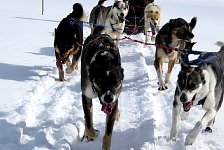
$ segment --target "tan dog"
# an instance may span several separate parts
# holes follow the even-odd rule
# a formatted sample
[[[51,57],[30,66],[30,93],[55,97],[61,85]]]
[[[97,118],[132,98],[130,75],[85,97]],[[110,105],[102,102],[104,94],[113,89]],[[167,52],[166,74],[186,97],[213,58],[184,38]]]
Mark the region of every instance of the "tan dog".
[[[151,40],[154,44],[155,40],[156,34],[159,30],[160,21],[161,15],[161,10],[160,6],[154,3],[150,3],[145,7],[144,11],[145,27],[144,25],[145,29],[145,43],[146,43],[150,42],[148,40],[149,36],[151,36]]]
[[[159,90],[163,90],[167,89],[166,85],[164,84],[169,83],[171,75],[172,70],[175,64],[179,59],[180,55],[180,51],[185,49],[186,43],[186,42],[191,40],[194,36],[192,32],[195,26],[197,21],[196,17],[192,18],[190,23],[189,23],[183,19],[182,18],[172,19],[161,28],[157,34],[155,43],[156,45],[156,49],[154,65],[157,72],[159,86]],[[169,61],[168,66],[168,70],[166,75],[165,82],[163,80],[163,76],[162,78],[163,72],[163,60],[168,57]]]

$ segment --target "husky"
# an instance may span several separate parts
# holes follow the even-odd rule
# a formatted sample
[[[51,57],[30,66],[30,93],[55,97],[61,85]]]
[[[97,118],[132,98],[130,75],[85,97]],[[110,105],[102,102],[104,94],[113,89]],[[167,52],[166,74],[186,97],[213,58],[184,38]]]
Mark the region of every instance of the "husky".
[[[158,90],[163,90],[167,89],[166,83],[169,83],[171,75],[172,70],[174,66],[179,60],[180,56],[180,52],[184,50],[186,45],[186,42],[191,40],[194,36],[193,32],[192,31],[196,25],[197,19],[196,17],[193,17],[189,23],[185,20],[182,18],[170,19],[170,21],[163,26],[159,31],[156,37],[155,46],[156,44],[156,51],[155,55],[154,66],[156,70],[158,78],[159,87]],[[168,57],[169,61],[168,66],[168,70],[166,75],[165,82],[164,83],[162,75],[163,73],[163,60]]]
[[[216,115],[221,106],[223,101],[224,89],[224,42],[217,42],[217,45],[221,46],[220,51],[216,52],[209,52],[201,54],[198,59],[191,61],[187,64],[181,64],[181,70],[179,73],[174,98],[172,114],[172,125],[170,134],[170,138],[175,140],[177,136],[179,115],[182,120],[186,119],[188,113],[192,107],[198,105],[202,105],[203,109],[206,111],[201,120],[197,122],[192,130],[187,134],[185,141],[185,145],[191,145],[195,142],[196,138],[201,130],[204,129],[204,132],[212,132],[212,128],[214,124]],[[179,114],[183,108],[181,115]]]
[[[118,47],[117,46],[109,35],[100,33],[105,29],[101,26],[97,26],[94,30],[92,34],[85,40],[81,60],[81,79],[82,101],[84,114],[85,126],[85,131],[82,141],[85,137],[88,140],[93,140],[97,138],[99,134],[98,130],[94,129],[93,122],[93,112],[92,99],[98,98],[102,106],[101,109],[107,116],[106,119],[106,125],[105,134],[103,138],[102,149],[105,150],[110,150],[111,145],[112,133],[115,120],[117,120],[119,116],[118,103],[118,99],[122,88],[122,84],[124,76],[123,69],[121,66],[121,61]]]
[[[117,41],[122,38],[122,34],[124,30],[125,24],[125,19],[128,13],[129,8],[128,1],[129,0],[115,0],[114,4],[111,6],[106,7],[102,4],[107,0],[99,0],[98,4],[91,10],[89,21],[91,29],[91,32],[93,32],[94,27],[99,25],[105,27],[105,30],[101,32],[108,34],[113,40],[117,40],[116,44],[120,43]]]
[[[159,25],[160,27],[161,13],[161,8],[157,3],[156,5],[153,1],[153,3],[150,3],[145,7],[144,12],[144,18],[145,22],[144,26],[145,30],[144,29],[145,33],[145,43],[148,43],[149,34],[151,37],[151,42],[155,43],[156,33],[158,33],[158,32],[160,28]]]

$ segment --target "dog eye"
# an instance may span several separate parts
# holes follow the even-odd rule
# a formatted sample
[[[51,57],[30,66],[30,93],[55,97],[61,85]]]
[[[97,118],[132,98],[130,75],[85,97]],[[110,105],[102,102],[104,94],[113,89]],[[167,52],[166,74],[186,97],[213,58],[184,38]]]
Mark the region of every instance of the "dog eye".
[[[178,84],[181,86],[183,86],[185,81],[183,80],[178,80]]]
[[[151,18],[151,20],[154,20],[154,18]]]

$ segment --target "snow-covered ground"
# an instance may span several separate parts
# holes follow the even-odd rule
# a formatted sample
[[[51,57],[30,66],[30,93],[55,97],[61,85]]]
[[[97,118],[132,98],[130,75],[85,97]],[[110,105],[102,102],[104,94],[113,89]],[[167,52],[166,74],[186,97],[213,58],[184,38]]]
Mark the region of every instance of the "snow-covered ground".
[[[80,137],[82,137],[84,128],[83,123],[83,115],[81,99],[80,80],[80,70],[70,75],[66,75],[66,81],[62,83],[54,80],[58,77],[55,61],[53,45],[54,35],[54,28],[56,28],[60,20],[72,11],[72,5],[76,2],[82,3],[87,14],[97,4],[98,0],[86,1],[88,0],[48,0],[44,1],[44,15],[41,15],[41,1],[31,0],[9,0],[5,1],[1,1],[0,8],[1,12],[0,16],[1,20],[0,29],[0,87],[0,150],[97,150],[101,149],[101,144],[105,126],[105,114],[100,111],[100,105],[97,99],[93,102],[94,106],[94,124],[97,129],[101,131],[100,136],[93,142],[80,141]],[[185,121],[180,122],[178,138],[176,142],[172,141],[168,141],[171,124],[171,116],[172,104],[177,75],[180,68],[179,64],[176,65],[173,72],[172,80],[167,91],[158,91],[157,78],[153,65],[155,49],[153,46],[145,48],[141,44],[128,41],[121,41],[120,46],[121,57],[125,75],[123,87],[119,102],[119,108],[121,113],[121,117],[114,127],[111,150],[182,150],[186,149],[203,150],[224,150],[224,111],[223,106],[218,113],[213,133],[210,134],[200,133],[194,145],[190,146],[184,146],[184,140],[187,134],[194,125],[202,116],[204,112],[200,107],[192,108],[189,118]],[[196,0],[181,1],[177,0],[168,1],[162,0],[156,0],[162,8],[162,24],[166,23],[172,18],[182,17],[188,21],[194,16],[198,16],[198,22],[194,31],[195,35],[194,41],[198,42],[194,48],[196,50],[207,51],[217,51],[220,49],[213,44],[219,40],[224,41],[223,34],[223,14],[224,2],[221,0]],[[131,36],[132,39],[144,40],[144,34]],[[87,37],[90,32],[89,28],[85,25],[84,30],[84,36]],[[112,4],[113,0],[108,0],[107,5]],[[165,63],[164,70],[167,68]]]

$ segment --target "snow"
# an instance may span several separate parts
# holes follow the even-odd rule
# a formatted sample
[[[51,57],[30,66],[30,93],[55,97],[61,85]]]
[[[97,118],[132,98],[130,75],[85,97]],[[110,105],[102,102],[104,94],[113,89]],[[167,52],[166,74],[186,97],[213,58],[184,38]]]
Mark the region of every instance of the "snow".
[[[29,0],[22,0],[18,1],[8,0],[1,2],[0,8],[1,12],[0,42],[1,46],[0,55],[0,84],[1,88],[0,93],[0,150],[94,150],[101,149],[101,145],[105,126],[105,114],[100,111],[100,105],[97,99],[93,101],[94,109],[94,125],[101,133],[99,137],[94,141],[89,142],[85,141],[80,141],[84,131],[80,84],[80,62],[79,65],[79,70],[71,75],[65,75],[66,81],[62,83],[55,80],[58,76],[53,49],[54,31],[61,19],[71,12],[72,6],[75,2],[81,2],[87,14],[97,4],[98,0],[89,1],[85,0],[79,0],[75,1],[69,0],[64,1],[56,0],[52,0],[44,1],[44,15],[41,15],[41,1]],[[121,42],[119,47],[125,76],[122,92],[119,101],[119,107],[121,114],[120,120],[115,124],[113,134],[111,150],[182,150],[187,149],[220,150],[224,149],[224,125],[224,111],[222,106],[218,113],[213,133],[200,133],[196,140],[195,144],[191,146],[185,146],[184,141],[186,136],[196,123],[204,114],[204,110],[199,106],[191,109],[189,116],[186,121],[180,121],[178,137],[177,141],[169,141],[169,134],[171,126],[172,104],[177,75],[180,68],[179,64],[175,65],[171,81],[166,91],[158,91],[157,76],[153,66],[155,47],[151,46],[146,48],[141,44],[126,40]],[[197,0],[181,1],[177,0],[169,1],[157,0],[162,9],[162,24],[164,24],[172,18],[182,17],[188,21],[195,16],[199,19],[194,31],[195,37],[193,41],[199,42],[194,47],[195,50],[206,51],[218,51],[219,49],[214,43],[223,39],[222,32],[222,25],[224,22],[221,18],[224,2],[220,0]],[[131,36],[131,38],[144,41],[144,34]],[[90,30],[86,25],[84,28],[84,37],[88,37]],[[112,4],[113,0],[107,0],[106,5]],[[164,70],[166,71],[168,65],[164,64]]]

